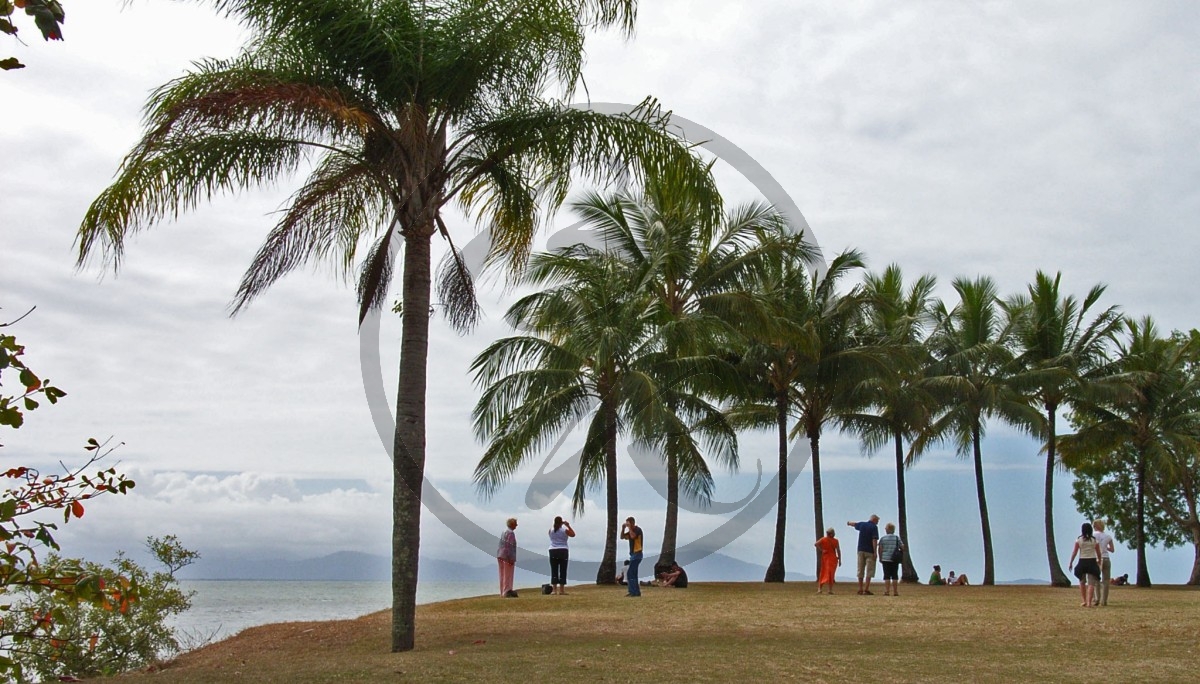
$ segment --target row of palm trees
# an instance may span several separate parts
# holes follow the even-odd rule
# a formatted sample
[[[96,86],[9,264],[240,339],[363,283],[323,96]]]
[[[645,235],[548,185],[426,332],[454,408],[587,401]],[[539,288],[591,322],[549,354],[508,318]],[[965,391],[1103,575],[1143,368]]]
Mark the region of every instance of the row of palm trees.
[[[1062,444],[1076,464],[1120,446],[1111,415],[1115,403],[1138,392],[1140,350],[1117,342],[1120,333],[1157,339],[1150,322],[1127,321],[1114,306],[1099,308],[1104,286],[1093,287],[1082,300],[1061,292],[1061,277],[1038,272],[1024,293],[1002,298],[990,277],[955,279],[953,306],[935,298],[936,278],[927,275],[907,283],[898,265],[869,274],[862,253],[849,249],[820,270],[802,236],[791,235],[771,208],[751,203],[715,220],[667,178],[651,179],[640,193],[590,194],[571,206],[594,232],[594,242],[533,256],[526,283],[539,290],[515,303],[506,318],[524,333],[496,341],[477,357],[471,369],[483,392],[473,413],[477,435],[488,446],[474,473],[481,493],[491,495],[526,461],[582,420],[588,422],[572,501],[581,512],[587,491],[606,485],[608,535],[597,582],[610,582],[615,574],[617,442],[626,437],[638,453],[653,452],[666,464],[666,518],[660,562],[674,561],[680,497],[702,504],[713,495],[710,463],[732,469],[738,465],[736,432],[748,428],[774,429],[779,439],[777,532],[765,580],[783,582],[789,439],[807,438],[811,452],[815,536],[823,532],[820,443],[827,428],[858,434],[865,453],[891,446],[895,456],[900,529],[907,545],[905,471],[934,445],[948,443],[973,463],[984,554],[983,584],[994,584],[994,552],[984,479],[983,443],[989,421],[1002,421],[1042,441],[1045,453],[1045,538],[1051,583],[1070,586],[1058,560],[1053,528],[1053,482]],[[1081,427],[1076,435],[1058,436],[1058,415],[1069,408]],[[1149,583],[1141,537],[1137,537],[1139,583]],[[904,579],[918,580],[910,553],[904,554]],[[1146,444],[1162,444],[1162,435],[1144,435]]]
[[[422,490],[426,453],[426,377],[434,236],[456,249],[442,209],[456,202],[489,228],[493,238],[489,261],[523,267],[538,226],[565,202],[573,180],[602,183],[673,176],[702,208],[674,207],[670,211],[695,211],[693,231],[713,231],[694,258],[707,260],[706,282],[675,279],[673,267],[647,259],[642,278],[623,281],[625,265],[612,264],[583,275],[619,292],[639,292],[647,308],[624,336],[606,330],[596,343],[627,344],[642,331],[646,366],[631,365],[628,350],[609,346],[586,351],[559,344],[548,316],[589,304],[567,293],[515,310],[559,348],[495,351],[519,362],[576,353],[599,383],[592,395],[606,417],[588,437],[593,457],[621,430],[666,453],[673,511],[680,492],[704,499],[713,481],[701,453],[736,466],[734,428],[764,421],[763,408],[802,419],[818,465],[822,421],[849,414],[836,381],[855,366],[910,368],[859,347],[823,342],[853,318],[828,306],[855,301],[863,293],[836,294],[837,270],[815,279],[801,241],[768,241],[736,225],[774,222],[760,206],[724,218],[710,169],[673,135],[668,114],[651,98],[630,114],[611,115],[567,106],[582,80],[585,40],[592,31],[615,28],[631,36],[637,18],[637,0],[209,0],[215,10],[240,22],[249,39],[235,58],[196,61],[190,71],[155,91],[146,105],[146,130],[82,221],[78,239],[80,264],[97,255],[116,269],[123,258],[128,237],[223,193],[268,185],[308,173],[282,210],[241,283],[234,304],[239,310],[297,268],[326,261],[357,283],[360,321],[386,302],[394,271],[401,282],[402,331],[393,441],[392,651],[413,649]],[[475,320],[472,285],[460,258],[436,275],[450,324],[468,330]],[[802,290],[822,317],[791,326],[779,312],[797,303],[769,294]],[[518,433],[503,412],[476,420],[482,435]],[[580,486],[616,479],[607,461],[589,462]],[[506,377],[504,366],[476,365],[485,385]],[[658,390],[613,404],[612,391]],[[547,285],[573,267],[543,265]],[[487,463],[515,457],[502,439]],[[755,374],[770,375],[756,393],[730,392],[730,388],[753,387]],[[925,316],[896,314],[896,325],[923,325]],[[849,253],[840,259],[842,273],[862,268]],[[781,422],[781,465],[789,426]],[[773,572],[782,578],[782,543]],[[900,379],[876,390],[899,392]],[[922,378],[914,355],[910,381]],[[786,492],[781,476],[781,525]]]

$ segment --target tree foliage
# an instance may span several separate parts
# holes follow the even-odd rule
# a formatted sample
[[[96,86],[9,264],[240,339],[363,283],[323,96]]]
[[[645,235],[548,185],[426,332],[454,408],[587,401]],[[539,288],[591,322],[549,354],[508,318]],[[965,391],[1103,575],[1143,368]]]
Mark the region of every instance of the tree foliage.
[[[147,666],[179,651],[180,646],[169,620],[189,608],[192,593],[180,589],[174,573],[198,559],[200,554],[183,547],[173,534],[162,538],[148,537],[145,545],[165,569],[152,572],[120,553],[107,565],[52,556],[46,561],[47,566],[65,565],[79,568],[109,584],[128,583],[139,587],[139,599],[118,610],[109,610],[99,605],[70,603],[58,594],[26,596],[32,609],[22,614],[27,621],[31,615],[55,613],[59,615],[54,638],[28,641],[14,655],[24,669],[45,681],[113,675]]]
[[[35,25],[45,40],[63,40],[61,26],[65,20],[65,13],[60,3],[56,0],[0,0],[0,32],[16,37],[20,29],[12,18],[18,8],[24,10],[24,14],[32,18]],[[0,59],[0,70],[10,70],[24,68],[25,65],[14,57]]]
[[[1139,584],[1149,584],[1144,557],[1144,547],[1161,545],[1167,549],[1190,542],[1195,553],[1188,584],[1200,584],[1200,362],[1200,333],[1174,333],[1169,337],[1158,337],[1149,318],[1138,323],[1129,321],[1130,343],[1121,345],[1113,366],[1114,389],[1102,403],[1082,404],[1071,420],[1077,432],[1063,439],[1069,447],[1065,456],[1076,476],[1073,496],[1080,510],[1092,516],[1111,518],[1115,536],[1138,551]]]
[[[61,629],[73,609],[85,605],[104,611],[125,611],[138,596],[136,583],[128,578],[104,577],[73,561],[52,561],[39,555],[43,552],[61,550],[54,536],[59,524],[41,517],[47,514],[61,515],[63,524],[85,516],[87,501],[104,494],[125,494],[135,483],[111,468],[85,473],[112,450],[105,444],[90,438],[84,448],[92,455],[84,464],[58,475],[46,475],[31,467],[15,466],[1,472],[0,515],[0,595],[18,592],[48,600],[44,605],[0,603],[0,675],[22,682],[25,678],[25,665],[18,655],[41,644],[63,644],[70,639]],[[26,414],[41,407],[41,399],[53,404],[67,394],[39,377],[23,360],[25,349],[12,335],[0,334],[0,424],[15,429],[24,425]],[[4,380],[16,375],[19,381],[16,392],[4,390]]]

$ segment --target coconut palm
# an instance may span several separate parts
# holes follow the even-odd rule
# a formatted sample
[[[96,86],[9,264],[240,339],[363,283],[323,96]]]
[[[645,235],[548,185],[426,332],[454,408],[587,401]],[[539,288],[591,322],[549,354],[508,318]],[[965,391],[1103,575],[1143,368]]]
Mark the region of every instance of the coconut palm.
[[[881,274],[869,273],[864,277],[863,292],[866,303],[863,334],[889,361],[887,367],[869,377],[855,392],[859,399],[852,402],[862,405],[866,410],[845,412],[836,419],[842,427],[859,435],[864,453],[870,454],[889,445],[893,446],[896,469],[899,532],[904,545],[902,579],[906,582],[918,582],[919,578],[912,560],[908,535],[905,470],[913,464],[906,458],[905,441],[911,442],[929,422],[933,401],[921,384],[922,375],[928,364],[928,348],[924,345],[925,331],[932,322],[930,314],[936,280],[932,275],[922,276],[906,288],[900,267],[892,263]]]
[[[752,333],[740,364],[748,378],[749,392],[731,411],[738,426],[775,427],[778,433],[779,465],[779,490],[775,539],[765,581],[782,582],[785,576],[784,555],[788,474],[787,439],[802,434],[808,438],[813,470],[814,516],[818,539],[824,532],[820,463],[820,439],[823,426],[832,418],[863,367],[854,333],[861,310],[858,292],[837,293],[837,282],[863,264],[861,255],[852,249],[834,258],[823,276],[817,277],[809,271],[815,255],[802,244],[802,237],[791,238],[791,248],[780,250],[777,264],[763,270],[758,288],[770,308],[771,323]],[[788,430],[788,417],[795,415],[797,424]]]
[[[649,102],[634,115],[607,116],[565,106],[581,76],[584,40],[590,29],[616,25],[628,34],[635,23],[636,0],[211,0],[216,9],[242,22],[251,38],[234,59],[198,61],[190,72],[158,89],[147,103],[147,131],[124,161],[115,181],[92,204],[79,231],[80,262],[97,252],[117,268],[128,236],[223,192],[273,184],[303,169],[312,171],[284,208],[242,282],[234,306],[241,308],[291,270],[327,258],[347,273],[357,272],[360,318],[386,300],[396,253],[402,248],[402,334],[393,456],[393,650],[412,649],[425,445],[425,407],[433,235],[451,238],[441,210],[458,201],[492,230],[492,256],[521,264],[545,212],[565,200],[571,177],[598,179],[631,172],[635,177],[664,166],[685,167],[698,196],[716,198],[707,169],[666,132],[667,117]],[[440,298],[451,323],[467,328],[474,322],[473,291],[461,260],[451,258]],[[563,99],[547,99],[550,87]]]
[[[930,339],[931,348],[936,359],[924,383],[939,405],[939,413],[912,445],[915,453],[923,452],[932,442],[951,439],[960,455],[969,456],[973,461],[984,551],[984,585],[994,585],[994,557],[984,482],[981,444],[989,417],[1000,418],[1023,430],[1032,431],[1038,419],[1038,413],[1027,405],[1009,381],[1014,370],[1015,357],[1008,345],[1012,339],[1014,321],[1003,316],[994,282],[989,277],[974,279],[958,278],[952,283],[961,300],[951,311],[940,301],[933,309],[936,327]]]
[[[858,250],[847,250],[833,259],[823,276],[808,279],[807,287],[797,287],[794,298],[785,305],[784,313],[798,326],[794,350],[800,371],[793,382],[791,401],[799,419],[794,431],[804,434],[809,441],[813,483],[815,540],[824,534],[823,503],[820,457],[820,441],[825,425],[839,414],[852,408],[853,391],[862,380],[882,367],[882,357],[859,336],[864,300],[860,288],[856,287],[845,293],[837,291],[838,281],[866,265]]]
[[[500,339],[490,345],[471,363],[476,383],[485,388],[473,412],[476,435],[489,445],[474,472],[477,488],[489,497],[531,456],[590,415],[572,502],[576,513],[582,513],[587,492],[602,483],[607,484],[607,538],[597,580],[598,584],[614,582],[618,516],[616,448],[622,413],[627,413],[632,394],[645,396],[644,377],[632,369],[639,355],[645,353],[649,331],[648,298],[643,295],[628,296],[632,283],[628,269],[612,256],[577,245],[554,254],[536,255],[526,276],[530,284],[551,286],[521,299],[508,311],[507,320],[532,334]]]
[[[590,417],[573,498],[574,511],[582,514],[588,490],[606,484],[608,534],[597,583],[614,582],[617,520],[616,440],[623,432],[639,447],[686,454],[685,463],[704,462],[697,454],[708,449],[726,462],[736,462],[736,437],[718,409],[695,391],[708,383],[696,379],[720,372],[723,362],[710,355],[689,358],[666,354],[658,334],[653,297],[636,289],[640,273],[615,254],[579,245],[552,254],[536,255],[528,275],[529,283],[548,288],[524,298],[511,307],[507,320],[530,331],[530,335],[500,339],[477,357],[472,367],[478,383],[486,388],[474,411],[477,436],[489,444],[475,471],[476,486],[487,496],[495,492],[521,464],[580,420]],[[709,473],[684,472],[685,481],[697,480]]]
[[[1082,301],[1060,294],[1061,272],[1052,278],[1038,270],[1034,282],[1028,286],[1028,295],[1010,298],[1005,304],[1019,324],[1015,332],[1020,351],[1021,373],[1015,379],[1043,411],[1046,460],[1044,483],[1044,517],[1046,548],[1052,586],[1069,587],[1072,583],[1059,564],[1053,528],[1053,491],[1054,471],[1058,464],[1056,452],[1056,422],[1058,410],[1085,389],[1088,377],[1106,361],[1107,344],[1122,322],[1117,306],[1111,306],[1088,320],[1088,315],[1106,289],[1103,285],[1094,286]]]
[[[655,334],[672,366],[678,368],[680,359],[704,357],[728,346],[730,340],[738,335],[739,325],[754,319],[759,310],[750,288],[753,271],[772,248],[763,236],[780,229],[780,216],[766,204],[749,204],[730,211],[720,220],[714,220],[703,204],[685,194],[686,187],[672,177],[649,179],[642,193],[590,194],[571,205],[599,240],[635,270],[636,290],[651,297]],[[681,486],[685,496],[705,506],[710,501],[714,482],[703,454],[685,433],[664,442],[665,449],[667,510],[659,566],[669,566],[675,559]],[[736,447],[725,458],[723,466],[736,468]],[[705,423],[708,429],[732,430],[722,419],[719,425]],[[726,372],[708,379],[726,378],[726,386],[732,373]],[[713,391],[728,394],[729,388],[713,387]],[[689,383],[703,378],[688,378]]]
[[[1134,461],[1126,466],[1133,472],[1136,495],[1136,524],[1137,586],[1151,587],[1145,552],[1146,487],[1153,471],[1170,466],[1173,452],[1191,453],[1200,448],[1200,381],[1186,369],[1190,356],[1195,353],[1189,341],[1160,336],[1152,318],[1145,317],[1140,320],[1126,319],[1124,339],[1119,339],[1113,361],[1105,371],[1105,393],[1097,392],[1087,399],[1075,401],[1073,419],[1077,432],[1059,438],[1062,460],[1070,467],[1084,466],[1091,459],[1112,454],[1132,454]]]

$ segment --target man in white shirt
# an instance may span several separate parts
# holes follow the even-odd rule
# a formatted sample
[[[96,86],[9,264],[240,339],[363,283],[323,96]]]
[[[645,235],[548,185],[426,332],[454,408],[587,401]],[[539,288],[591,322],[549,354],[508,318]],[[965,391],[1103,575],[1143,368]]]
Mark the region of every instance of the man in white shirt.
[[[1101,519],[1096,519],[1093,523],[1094,537],[1100,548],[1101,554],[1101,586],[1093,600],[1093,605],[1107,606],[1108,595],[1111,578],[1111,563],[1110,554],[1115,551],[1113,537],[1105,532],[1105,522]]]

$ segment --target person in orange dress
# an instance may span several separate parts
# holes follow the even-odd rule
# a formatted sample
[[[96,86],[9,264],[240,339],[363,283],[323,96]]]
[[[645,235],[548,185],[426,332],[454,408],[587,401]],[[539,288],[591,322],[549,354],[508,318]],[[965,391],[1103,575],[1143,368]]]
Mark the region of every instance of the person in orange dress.
[[[822,586],[828,584],[829,588],[828,593],[832,595],[837,567],[841,567],[842,561],[839,542],[835,537],[835,532],[834,528],[827,528],[825,537],[816,541],[814,545],[817,549],[819,558],[818,594],[822,593]]]

